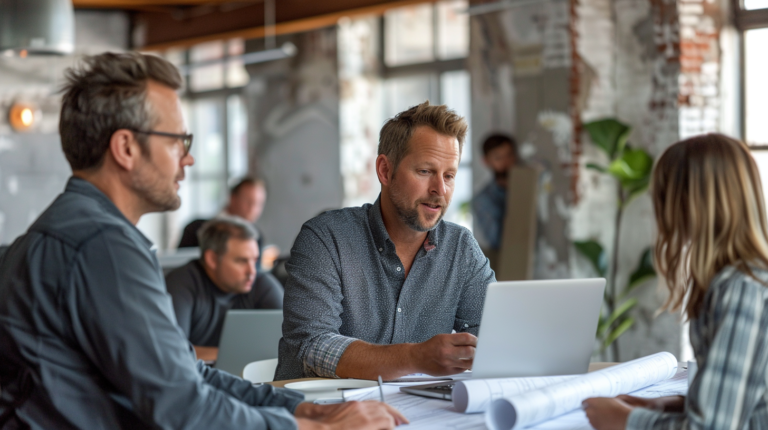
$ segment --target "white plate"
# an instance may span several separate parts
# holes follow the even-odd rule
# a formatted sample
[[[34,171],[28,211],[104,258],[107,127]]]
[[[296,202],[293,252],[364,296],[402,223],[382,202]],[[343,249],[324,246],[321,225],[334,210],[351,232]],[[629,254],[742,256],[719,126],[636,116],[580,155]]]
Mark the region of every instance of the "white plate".
[[[377,381],[350,379],[339,379],[337,380],[319,380],[295,382],[285,384],[285,388],[293,389],[307,393],[320,392],[337,391],[341,389],[351,389],[373,387],[378,385]]]

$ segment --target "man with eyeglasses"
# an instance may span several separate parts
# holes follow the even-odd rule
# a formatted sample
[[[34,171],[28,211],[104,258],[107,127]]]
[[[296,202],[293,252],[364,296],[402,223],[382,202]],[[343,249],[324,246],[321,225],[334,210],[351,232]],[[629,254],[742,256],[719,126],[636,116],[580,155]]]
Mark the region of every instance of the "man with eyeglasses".
[[[62,149],[74,172],[64,191],[0,259],[0,428],[93,429],[191,428],[210,429],[278,429],[391,428],[405,420],[397,411],[381,403],[352,403],[337,405],[315,405],[301,402],[303,395],[269,386],[258,386],[195,361],[194,352],[178,325],[152,245],[135,226],[143,214],[177,209],[181,203],[177,192],[185,170],[195,162],[189,152],[193,137],[185,133],[177,91],[182,79],[174,66],[161,58],[136,53],[108,54],[85,58],[84,66],[67,71],[60,121]]]

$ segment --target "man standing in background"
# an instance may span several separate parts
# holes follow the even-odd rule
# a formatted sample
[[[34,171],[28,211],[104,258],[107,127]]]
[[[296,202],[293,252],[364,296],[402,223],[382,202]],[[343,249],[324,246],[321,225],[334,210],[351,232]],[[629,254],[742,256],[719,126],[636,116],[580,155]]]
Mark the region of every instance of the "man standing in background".
[[[517,164],[518,160],[517,144],[512,136],[501,134],[495,134],[487,137],[483,144],[484,163],[492,172],[494,176],[492,180],[474,197],[472,202],[473,212],[479,232],[492,252],[497,253],[500,249],[507,202],[507,188],[509,172],[511,168]]]

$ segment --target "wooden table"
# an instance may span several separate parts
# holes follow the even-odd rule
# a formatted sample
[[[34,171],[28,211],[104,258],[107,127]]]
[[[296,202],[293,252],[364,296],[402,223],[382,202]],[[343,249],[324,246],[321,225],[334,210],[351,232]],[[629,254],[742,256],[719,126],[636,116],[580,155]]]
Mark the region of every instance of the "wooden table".
[[[330,378],[301,378],[299,379],[285,380],[268,382],[268,384],[281,388],[288,384],[288,383],[304,381],[319,380],[332,379]],[[588,372],[592,372],[619,364],[615,362],[596,362],[589,364]]]

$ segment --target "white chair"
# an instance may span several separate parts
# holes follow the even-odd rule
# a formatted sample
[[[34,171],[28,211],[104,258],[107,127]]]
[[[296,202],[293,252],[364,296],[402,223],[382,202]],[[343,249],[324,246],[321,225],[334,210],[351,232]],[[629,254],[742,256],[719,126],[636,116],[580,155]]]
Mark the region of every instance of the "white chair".
[[[249,363],[243,370],[243,379],[247,380],[253,383],[261,383],[273,381],[274,376],[278,362],[278,359],[267,359]]]

